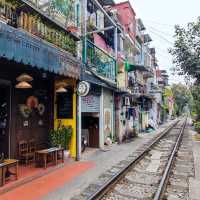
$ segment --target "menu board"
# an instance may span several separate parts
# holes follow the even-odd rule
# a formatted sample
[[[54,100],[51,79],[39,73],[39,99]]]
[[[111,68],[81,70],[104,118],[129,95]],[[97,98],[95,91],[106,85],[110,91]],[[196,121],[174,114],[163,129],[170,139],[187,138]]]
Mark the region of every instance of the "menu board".
[[[72,92],[68,90],[66,93],[57,93],[57,118],[60,119],[72,119],[73,117],[73,94]]]

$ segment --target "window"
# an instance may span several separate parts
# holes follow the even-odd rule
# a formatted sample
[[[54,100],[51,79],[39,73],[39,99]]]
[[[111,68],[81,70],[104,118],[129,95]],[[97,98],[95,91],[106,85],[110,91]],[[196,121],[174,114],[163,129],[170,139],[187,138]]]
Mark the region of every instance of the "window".
[[[73,94],[72,90],[69,89],[68,88],[66,93],[57,93],[56,97],[57,99],[57,118],[60,119],[72,119],[73,117]]]

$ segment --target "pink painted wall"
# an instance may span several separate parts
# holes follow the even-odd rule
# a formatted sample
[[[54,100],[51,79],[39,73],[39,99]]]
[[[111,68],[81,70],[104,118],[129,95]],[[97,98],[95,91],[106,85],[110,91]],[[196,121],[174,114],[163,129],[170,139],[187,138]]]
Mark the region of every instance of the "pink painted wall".
[[[136,16],[135,12],[132,7],[129,1],[125,1],[127,2],[121,2],[123,3],[116,4],[113,6],[111,7],[118,10],[117,14],[120,22],[125,28],[126,32],[129,33],[130,37],[134,40],[135,39],[136,31]],[[132,27],[130,26],[131,24],[132,22]]]
[[[94,40],[95,45],[101,48],[107,52],[108,52],[108,48],[106,43],[104,39],[99,35],[96,33],[93,34]]]

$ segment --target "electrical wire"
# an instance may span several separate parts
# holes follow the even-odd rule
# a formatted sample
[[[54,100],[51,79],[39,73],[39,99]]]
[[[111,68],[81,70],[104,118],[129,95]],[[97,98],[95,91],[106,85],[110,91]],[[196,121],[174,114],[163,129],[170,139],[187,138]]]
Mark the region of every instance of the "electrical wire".
[[[151,22],[151,23],[163,26],[167,27],[166,26],[172,27],[176,26],[175,25],[163,23],[158,22],[153,20],[149,20],[143,19],[143,21]]]
[[[174,45],[174,43],[170,41],[166,38],[158,33],[154,32],[156,31],[150,30],[149,30],[151,33],[160,38],[164,41],[171,45]]]
[[[174,35],[166,32],[164,32],[156,28],[149,25],[145,25],[148,27],[156,31],[157,32],[158,32],[166,36],[169,36],[171,39],[173,36]]]

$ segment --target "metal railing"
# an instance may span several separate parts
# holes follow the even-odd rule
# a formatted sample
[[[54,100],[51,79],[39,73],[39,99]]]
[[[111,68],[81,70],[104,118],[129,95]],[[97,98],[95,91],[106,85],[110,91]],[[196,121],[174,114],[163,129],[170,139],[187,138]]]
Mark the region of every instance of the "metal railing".
[[[104,51],[88,40],[87,43],[87,67],[91,70],[99,75],[104,77],[113,81],[115,81],[116,77],[116,60],[111,56]]]

